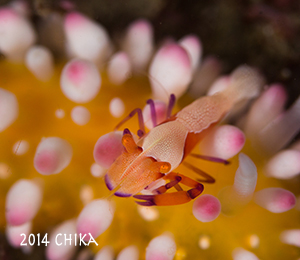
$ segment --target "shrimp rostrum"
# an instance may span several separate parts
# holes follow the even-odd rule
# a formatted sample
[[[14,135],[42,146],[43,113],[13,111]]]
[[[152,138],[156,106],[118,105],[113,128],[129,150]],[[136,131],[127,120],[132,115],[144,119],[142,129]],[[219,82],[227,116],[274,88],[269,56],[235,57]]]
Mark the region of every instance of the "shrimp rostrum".
[[[176,205],[186,203],[200,195],[203,191],[204,187],[202,183],[210,183],[214,182],[214,178],[207,174],[199,170],[198,173],[203,177],[198,181],[194,180],[182,174],[173,171],[182,163],[186,156],[190,154],[192,150],[233,107],[242,100],[254,97],[258,94],[263,83],[263,81],[259,74],[253,69],[247,66],[242,66],[232,73],[229,86],[225,90],[216,93],[210,96],[201,97],[181,110],[177,114],[171,115],[171,111],[175,101],[174,95],[171,95],[166,120],[153,128],[147,134],[145,132],[142,113],[140,109],[136,109],[116,127],[118,128],[135,114],[138,114],[140,128],[138,132],[139,139],[136,142],[131,132],[127,129],[123,130],[122,142],[123,148],[121,153],[112,163],[105,176],[105,181],[107,186],[116,196],[127,197],[133,196],[139,205],[148,206],[158,205],[156,206]],[[150,195],[144,195],[139,192],[150,187],[160,179],[166,180],[165,184],[154,189]],[[147,100],[150,105],[153,123],[155,125],[156,118],[154,104],[152,100]],[[187,190],[183,190],[179,184],[182,184],[190,188]],[[166,192],[171,188],[175,188],[174,192]],[[197,171],[197,168],[187,164],[192,169]]]

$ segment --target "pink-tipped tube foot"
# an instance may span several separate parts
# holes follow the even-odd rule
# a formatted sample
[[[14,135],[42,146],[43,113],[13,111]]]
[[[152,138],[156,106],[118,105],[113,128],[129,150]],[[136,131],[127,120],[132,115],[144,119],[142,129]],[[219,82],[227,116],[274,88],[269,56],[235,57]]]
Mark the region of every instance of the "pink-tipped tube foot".
[[[78,12],[72,12],[66,15],[64,23],[64,28],[66,36],[69,49],[73,56],[93,62],[100,65],[107,59],[111,52],[111,45],[109,37],[105,29],[101,25],[96,23],[92,20],[82,14]]]
[[[19,107],[18,102],[15,95],[12,93],[4,89],[0,88],[0,132],[4,131],[7,128],[17,119],[19,112]]]
[[[283,150],[274,155],[267,163],[265,166],[265,174],[270,177],[274,177],[280,179],[290,179],[296,176],[300,173],[300,151],[296,150],[289,149],[287,150]]]
[[[196,35],[188,35],[178,41],[180,46],[181,45],[184,49],[185,48],[188,53],[191,60],[192,68],[193,71],[195,71],[199,64],[201,55],[202,55],[202,45],[199,39]]]
[[[8,59],[19,62],[23,60],[26,50],[32,45],[33,45],[36,40],[36,34],[33,27],[25,17],[18,13],[12,8],[4,7],[6,8],[0,8],[0,50]]]
[[[72,101],[78,103],[86,103],[90,101],[95,98],[98,93],[100,89],[101,83],[101,77],[99,72],[95,64],[86,60],[78,59],[73,59],[66,64],[61,74],[60,83],[61,89],[65,96]]]
[[[39,184],[35,181],[23,179],[20,179],[11,187],[6,197],[6,206],[5,210],[6,218],[8,224],[13,226],[22,225],[30,221],[34,218],[38,211],[41,205],[42,201],[43,194],[42,189]]]
[[[121,251],[118,255],[116,259],[117,260],[129,260],[127,259],[134,260],[138,260],[139,258],[139,251],[137,247],[138,246],[131,245],[121,250]]]
[[[13,226],[7,225],[6,228],[6,236],[10,245],[16,248],[22,247],[21,246],[21,244],[24,238],[24,235],[20,235],[25,233],[25,237],[28,239],[28,237],[30,234],[32,226],[32,222],[28,222],[18,226]],[[27,239],[23,242],[27,243]]]
[[[170,94],[174,94],[178,98],[185,92],[192,78],[192,71],[191,62],[188,55],[187,51],[182,47],[174,43],[170,43],[165,45],[157,52],[152,61],[149,72],[150,76],[150,80],[153,96],[155,98],[167,102],[169,98]]]
[[[101,166],[108,169],[118,156],[120,156],[124,148],[122,144],[122,139],[123,133],[120,131],[114,131],[116,132],[111,132],[100,137],[96,143],[94,149],[94,153],[93,151],[95,161]]]
[[[55,174],[60,172],[68,166],[71,161],[73,151],[71,145],[65,140],[58,137],[50,137],[42,139],[42,140],[37,147],[34,159],[34,166],[37,171],[41,174],[46,175]]]
[[[259,258],[253,253],[242,248],[237,248],[233,250],[232,254],[233,260],[259,260]]]
[[[128,55],[124,52],[118,52],[112,56],[108,65],[107,71],[110,82],[111,82],[116,85],[120,85],[124,83],[131,75],[131,64]]]
[[[280,238],[280,239],[283,243],[295,246],[300,248],[300,229],[292,229],[290,230],[286,230],[281,233]]]
[[[27,68],[33,73],[36,78],[42,81],[48,81],[52,76],[54,71],[53,56],[49,49],[43,46],[33,46],[28,50],[26,54],[25,61]]]
[[[196,199],[193,205],[193,214],[199,221],[204,222],[210,222],[216,219],[219,215],[221,211],[221,205],[218,199],[217,198],[213,196],[208,194],[205,194]]]
[[[171,260],[174,258],[176,250],[176,245],[174,240],[172,236],[172,234],[166,233],[152,239],[148,245],[146,249],[146,260]]]
[[[96,255],[95,254],[94,260],[113,260],[114,258],[114,252],[112,247],[110,246],[105,246],[101,248],[101,251],[100,249]]]
[[[128,55],[134,71],[138,73],[139,72],[144,72],[149,62],[153,52],[154,47],[153,46],[153,29],[151,24],[147,20],[142,19],[135,21],[129,25],[126,33],[123,46],[124,49]]]
[[[235,126],[227,125],[221,125],[223,126],[218,126],[211,131],[203,140],[200,144],[200,150],[203,155],[216,157],[224,159],[228,159],[236,155],[243,148],[245,141],[245,136],[243,132]]]
[[[67,220],[55,228],[50,234],[49,243],[46,248],[46,256],[48,260],[68,260],[72,258],[78,247],[78,239],[77,235],[75,238],[76,228],[76,221],[74,220]]]
[[[294,194],[287,190],[280,188],[266,188],[255,193],[254,201],[255,199],[255,203],[271,212],[276,213],[282,213],[287,211],[291,209],[295,206],[296,203],[296,199]]]
[[[86,240],[90,240],[88,234],[89,232],[95,239],[107,229],[110,225],[112,221],[114,214],[114,206],[106,200],[98,199],[92,201],[85,206],[81,212],[77,220],[77,233],[81,233],[82,235],[87,234]]]

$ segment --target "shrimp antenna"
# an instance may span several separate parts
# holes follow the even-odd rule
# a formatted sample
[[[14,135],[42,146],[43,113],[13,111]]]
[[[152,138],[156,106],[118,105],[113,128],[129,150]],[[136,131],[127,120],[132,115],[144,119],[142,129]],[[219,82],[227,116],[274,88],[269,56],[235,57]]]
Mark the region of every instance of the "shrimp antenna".
[[[159,82],[161,81],[159,81],[154,77],[148,73],[147,72],[139,71],[138,73],[147,77],[151,79],[157,83],[161,88],[165,92],[166,96],[169,96],[169,94],[165,87]]]
[[[120,189],[121,185],[121,183],[119,184],[112,190],[110,190],[109,194],[105,197],[108,199],[112,198],[115,193]]]
[[[15,154],[16,156],[19,149],[22,142],[22,140],[20,140],[17,145],[17,146],[13,152],[14,156]],[[11,173],[12,171],[10,165],[7,169],[7,174]],[[13,160],[15,160],[14,158]]]

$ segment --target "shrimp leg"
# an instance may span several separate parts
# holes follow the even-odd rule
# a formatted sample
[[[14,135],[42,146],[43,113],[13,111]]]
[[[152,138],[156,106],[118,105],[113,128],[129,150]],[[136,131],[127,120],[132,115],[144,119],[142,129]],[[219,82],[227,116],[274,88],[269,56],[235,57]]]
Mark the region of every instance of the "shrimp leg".
[[[153,193],[158,194],[162,194],[166,192],[169,189],[176,186],[182,179],[177,173],[172,172],[168,174],[164,176],[163,175],[163,179],[171,180],[170,181],[170,182],[154,190],[153,189]]]
[[[147,102],[147,103],[150,107],[151,118],[153,126],[154,127],[158,126],[157,125],[157,117],[155,107],[155,103],[152,99],[148,99]],[[176,101],[176,98],[174,94],[171,94],[169,99],[168,108],[167,106],[166,116],[165,120],[169,119],[171,117],[172,111]]]
[[[191,156],[195,158],[196,158],[209,161],[218,163],[222,163],[226,165],[230,164],[231,163],[227,160],[220,158],[208,156],[202,155],[191,153],[192,154],[188,154]]]
[[[169,180],[175,178],[175,181],[172,181],[168,185],[172,187],[165,187],[167,184],[157,189],[163,188],[160,190],[164,192],[166,191],[180,182],[181,183],[192,188],[187,191],[180,191],[169,193],[164,193],[156,195],[134,195],[133,197],[140,200],[145,200],[143,201],[136,201],[137,204],[144,206],[162,206],[177,205],[186,203],[200,195],[203,191],[204,187],[202,184],[183,175],[172,172],[167,175]],[[179,181],[179,177],[182,179]]]
[[[125,118],[115,127],[115,131],[119,128],[126,122],[133,117],[136,113],[138,114],[139,130],[138,129],[137,133],[140,138],[144,136],[145,134],[145,126],[142,111],[140,108],[136,108],[138,109],[135,109]]]
[[[215,179],[211,176],[198,168],[194,166],[193,165],[186,162],[183,162],[183,166],[184,165],[195,172],[196,173],[205,178],[203,179],[198,179],[199,182],[214,183],[215,181]]]
[[[155,104],[153,100],[152,99],[148,99],[147,102],[148,105],[150,106],[151,118],[153,126],[154,127],[158,126],[157,125],[157,117],[155,108]]]
[[[176,100],[176,98],[174,94],[171,94],[169,100],[169,102],[167,110],[167,119],[171,117],[172,111],[174,107]]]

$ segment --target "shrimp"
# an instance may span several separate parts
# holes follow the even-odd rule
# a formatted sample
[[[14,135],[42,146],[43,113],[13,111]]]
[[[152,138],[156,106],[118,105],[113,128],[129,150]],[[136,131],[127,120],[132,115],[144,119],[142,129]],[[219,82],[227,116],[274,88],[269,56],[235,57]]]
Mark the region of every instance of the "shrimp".
[[[184,108],[176,114],[170,116],[171,111],[175,101],[173,95],[171,95],[168,110],[168,118],[163,122],[152,129],[146,134],[141,109],[136,109],[115,128],[118,128],[136,113],[138,114],[140,128],[138,132],[139,138],[136,143],[131,132],[126,128],[123,133],[122,142],[124,147],[123,152],[117,157],[108,170],[105,176],[105,181],[108,188],[115,196],[128,197],[133,196],[139,205],[148,206],[159,206],[176,205],[186,203],[200,195],[203,191],[204,187],[201,182],[205,182],[210,183],[214,182],[214,178],[189,164],[187,166],[199,173],[203,178],[199,182],[179,173],[173,172],[183,161],[186,156],[190,154],[192,150],[211,130],[215,125],[221,121],[228,112],[232,109],[234,105],[247,98],[251,98],[257,95],[263,83],[262,79],[258,73],[253,69],[247,66],[242,66],[234,71],[231,76],[231,83],[224,91],[218,92],[210,96],[200,98]],[[161,178],[169,182],[166,184],[154,189],[152,195],[145,195],[139,194],[140,192]],[[152,120],[155,125],[155,114],[153,100],[148,100],[152,113]],[[181,188],[179,184],[187,185],[190,189],[186,191]],[[173,187],[178,191],[172,192],[166,192]]]

